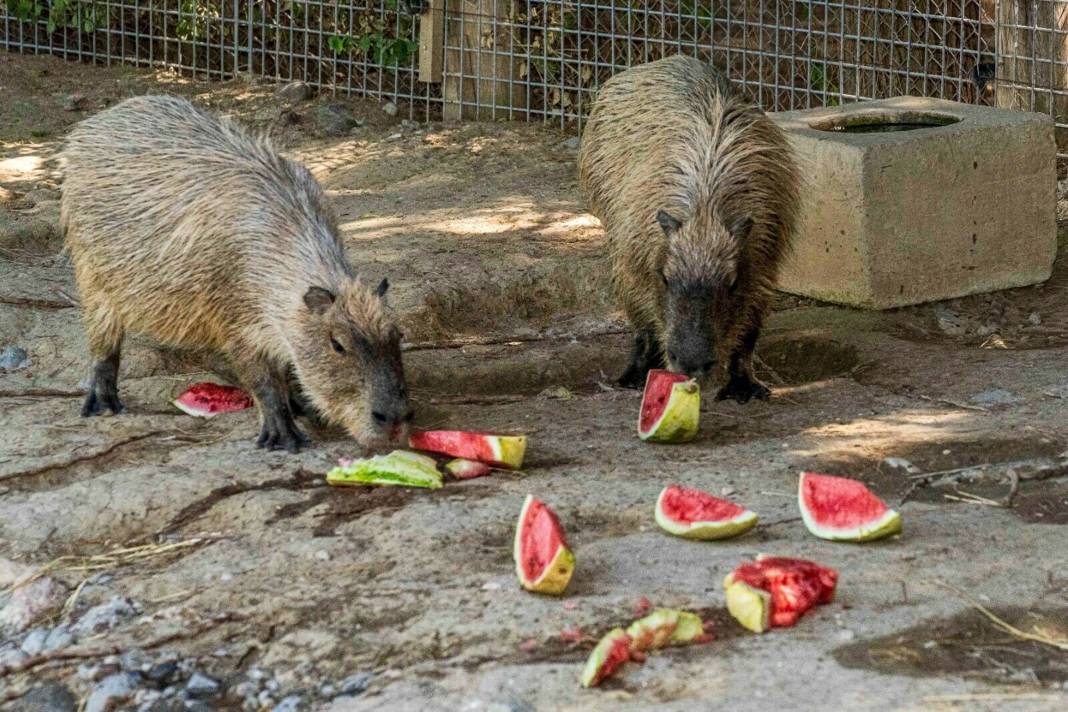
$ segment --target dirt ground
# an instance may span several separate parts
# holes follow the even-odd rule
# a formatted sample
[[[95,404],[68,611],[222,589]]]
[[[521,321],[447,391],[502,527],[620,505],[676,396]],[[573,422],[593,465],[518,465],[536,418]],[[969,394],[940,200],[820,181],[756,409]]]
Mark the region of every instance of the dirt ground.
[[[705,403],[698,441],[684,446],[643,445],[633,433],[640,395],[607,386],[624,365],[628,340],[602,277],[599,224],[581,210],[573,167],[576,143],[566,133],[530,124],[415,125],[388,114],[379,103],[321,96],[294,103],[277,98],[274,86],[245,80],[210,85],[160,73],[0,54],[0,348],[21,347],[30,360],[0,374],[0,627],[30,587],[4,588],[48,566],[36,587],[52,604],[33,622],[0,630],[0,705],[3,709],[284,710],[431,710],[500,711],[660,709],[1064,710],[1068,704],[1068,257],[1045,285],[883,313],[859,312],[782,296],[759,349],[762,376],[775,388],[770,403]],[[50,159],[71,123],[129,95],[153,91],[179,93],[271,132],[283,149],[312,166],[336,206],[352,260],[364,274],[387,277],[408,339],[406,361],[417,411],[416,426],[515,431],[530,435],[524,471],[447,484],[441,491],[326,487],[322,474],[352,447],[337,434],[313,432],[318,446],[296,457],[255,449],[256,417],[249,411],[202,422],[175,411],[167,402],[182,386],[205,377],[192,362],[135,340],[126,345],[120,386],[128,413],[84,421],[77,415],[87,364],[72,278],[57,231],[59,177]],[[761,552],[812,558],[842,572],[837,599],[791,628],[757,636],[743,632],[725,613],[721,580],[740,561]],[[803,468],[860,477],[903,514],[904,534],[890,541],[860,546],[818,541],[800,523],[793,490]],[[593,690],[579,689],[581,663],[601,633],[630,621],[642,596],[654,605],[695,609],[717,624],[715,642],[658,654]],[[511,549],[514,520],[528,491],[556,508],[577,555],[576,573],[563,599],[530,596],[516,586]],[[761,525],[744,537],[719,544],[668,539],[652,521],[656,494],[673,481],[731,496],[760,514]],[[324,135],[323,113],[341,111],[361,122],[339,136]],[[977,606],[1015,626],[1016,634],[1000,629]]]

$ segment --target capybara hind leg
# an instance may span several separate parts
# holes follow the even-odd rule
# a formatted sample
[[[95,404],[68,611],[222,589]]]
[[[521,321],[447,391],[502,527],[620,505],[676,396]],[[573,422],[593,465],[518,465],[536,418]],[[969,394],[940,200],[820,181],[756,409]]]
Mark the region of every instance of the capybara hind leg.
[[[663,355],[658,345],[654,332],[650,329],[638,329],[635,335],[633,348],[629,365],[618,381],[619,385],[626,388],[642,388],[645,382],[648,370],[665,366]]]
[[[290,404],[289,391],[285,371],[272,366],[265,361],[258,359],[242,368],[242,380],[252,392],[259,405],[262,421],[261,432],[257,440],[257,446],[270,450],[283,449],[293,453],[310,444],[310,440],[296,425]]]
[[[85,321],[90,351],[95,361],[90,386],[81,411],[83,417],[100,415],[106,408],[116,415],[125,409],[119,398],[117,385],[123,332],[122,324],[104,307],[85,305]]]
[[[770,396],[770,391],[767,386],[755,378],[752,365],[753,353],[760,331],[760,327],[752,327],[744,335],[735,351],[730,357],[728,363],[728,382],[718,391],[717,400],[733,399],[740,403],[746,403],[752,399],[767,400]]]

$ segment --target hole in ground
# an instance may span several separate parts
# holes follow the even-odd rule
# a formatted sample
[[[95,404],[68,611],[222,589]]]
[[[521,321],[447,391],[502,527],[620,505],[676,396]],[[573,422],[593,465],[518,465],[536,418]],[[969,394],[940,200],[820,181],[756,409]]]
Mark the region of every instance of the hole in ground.
[[[761,344],[757,354],[764,367],[772,372],[772,381],[781,380],[784,385],[796,385],[828,379],[848,373],[860,362],[857,350],[854,346],[823,338],[774,339]],[[758,372],[762,369],[758,361]]]

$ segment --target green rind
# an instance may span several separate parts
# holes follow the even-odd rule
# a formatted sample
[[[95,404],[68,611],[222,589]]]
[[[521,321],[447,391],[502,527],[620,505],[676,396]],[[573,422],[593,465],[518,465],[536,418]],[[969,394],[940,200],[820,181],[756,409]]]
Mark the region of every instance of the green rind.
[[[724,581],[726,605],[729,612],[740,625],[755,633],[763,633],[770,628],[770,619],[772,604],[771,596],[769,592],[754,587],[744,582],[735,582],[732,575],[728,574]]]
[[[326,475],[327,484],[337,486],[349,486],[369,484],[409,486],[435,489],[443,487],[443,478],[432,458],[405,451],[397,450],[388,454],[357,460],[345,467],[338,466],[331,469]]]
[[[669,643],[671,645],[681,645],[690,643],[697,639],[706,635],[702,619],[697,615],[693,613],[685,611],[679,611],[678,623]]]
[[[493,436],[492,447],[496,455],[499,464],[510,469],[517,470],[521,468],[525,454],[527,438],[522,436]]]
[[[625,631],[631,639],[631,649],[638,652],[644,652],[666,646],[687,644],[704,635],[703,623],[699,616],[690,612],[671,609],[659,609],[632,623]],[[651,636],[647,641],[647,632]]]
[[[691,380],[673,384],[671,394],[660,418],[646,433],[641,430],[641,414],[639,410],[638,435],[642,441],[662,443],[680,443],[692,440],[698,432],[700,412],[700,389],[697,383]]]
[[[657,524],[664,530],[673,535],[688,539],[710,541],[731,538],[742,534],[753,528],[758,522],[758,517],[754,512],[747,510],[731,519],[719,521],[697,522],[682,524],[672,519],[662,510],[661,501],[668,488],[664,488],[658,498],[655,508],[654,514]]]
[[[600,681],[595,681],[598,673],[604,664],[609,654],[617,642],[628,639],[627,633],[621,628],[615,628],[606,633],[591,652],[584,666],[580,679],[582,686],[588,688]]]
[[[897,511],[890,509],[881,517],[870,524],[847,530],[823,528],[818,524],[805,504],[803,495],[805,478],[801,475],[798,486],[798,505],[804,523],[809,532],[819,538],[826,540],[860,543],[879,540],[902,532],[901,516]]]
[[[530,592],[552,595],[558,595],[563,593],[567,586],[573,573],[575,562],[575,558],[572,552],[566,546],[560,546],[540,577],[535,580],[528,580],[525,576],[522,565],[521,537],[522,525],[525,519],[527,510],[534,500],[533,495],[528,494],[522,507],[516,527],[513,546],[513,555],[516,569],[516,573],[522,587]]]

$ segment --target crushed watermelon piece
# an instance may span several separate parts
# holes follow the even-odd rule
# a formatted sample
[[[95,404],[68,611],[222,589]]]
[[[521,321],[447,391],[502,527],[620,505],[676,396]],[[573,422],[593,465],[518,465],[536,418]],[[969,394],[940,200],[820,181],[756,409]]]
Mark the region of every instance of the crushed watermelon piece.
[[[815,606],[827,604],[833,601],[838,578],[838,571],[806,560],[760,555],[755,562],[746,562],[737,567],[724,581],[729,612],[745,627],[756,632],[763,632],[770,627],[792,627],[802,615]]]
[[[200,382],[192,385],[172,402],[176,407],[189,415],[197,417],[210,418],[220,413],[236,412],[252,407],[254,402],[250,395],[240,388],[207,382]]]
[[[608,632],[598,643],[588,657],[580,678],[582,686],[587,688],[595,686],[612,675],[625,663],[631,659],[630,645],[631,639],[622,628],[617,628]]]

